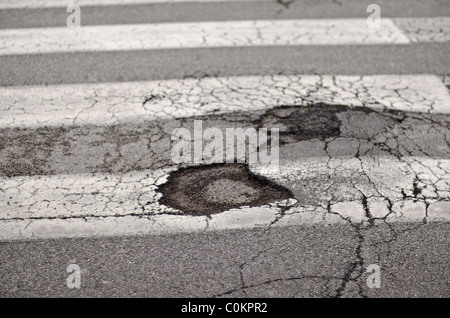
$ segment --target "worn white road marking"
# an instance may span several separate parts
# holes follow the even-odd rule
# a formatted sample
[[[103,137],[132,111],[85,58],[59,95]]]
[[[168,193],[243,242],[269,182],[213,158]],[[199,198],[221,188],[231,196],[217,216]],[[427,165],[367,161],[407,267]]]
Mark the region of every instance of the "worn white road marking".
[[[7,9],[30,8],[48,8],[53,7],[55,8],[66,7],[70,4],[77,4],[81,6],[99,6],[122,5],[145,4],[172,3],[207,2],[220,2],[233,1],[231,0],[0,0],[0,9]],[[265,1],[269,2],[275,0],[235,0],[240,2],[259,1]],[[300,0],[303,1],[311,1],[309,0]]]
[[[365,19],[316,19],[294,20],[266,20],[181,23],[137,24],[83,26],[75,29],[70,29],[66,27],[40,28],[8,29],[0,29],[0,55],[53,53],[62,52],[129,50],[171,49],[216,47],[274,46],[293,45],[341,45],[406,44],[411,42],[401,31],[391,20],[386,18],[381,28],[367,28]]]
[[[324,196],[314,205],[302,204],[302,200],[290,199],[259,207],[235,209],[207,217],[180,215],[179,211],[159,204],[160,195],[156,188],[167,181],[168,174],[173,168],[151,171],[144,171],[121,174],[67,175],[0,178],[0,240],[26,239],[141,234],[156,234],[239,228],[248,228],[319,223],[366,222],[379,220],[383,222],[416,222],[450,221],[449,187],[450,183],[450,159],[427,159],[412,157],[397,158],[393,157],[323,158],[303,158],[299,161],[283,161],[278,174],[257,165],[250,167],[253,171],[288,187],[296,195],[306,179],[339,173],[342,177],[343,171],[349,174],[348,180],[341,183],[331,199]],[[412,197],[411,184],[419,174],[421,178],[418,187],[432,186],[425,197]],[[360,172],[369,178],[370,182],[361,179],[360,183],[349,176]],[[362,194],[368,198],[366,204],[361,198]]]
[[[448,89],[439,77],[432,75],[384,75],[362,76],[331,76],[303,75],[301,76],[259,76],[212,78],[138,82],[12,87],[0,87],[0,128],[13,127],[52,126],[94,124],[109,124],[129,121],[136,122],[158,118],[178,118],[238,111],[247,111],[272,108],[281,105],[306,105],[320,102],[353,106],[366,106],[376,108],[386,108],[406,111],[436,113],[450,113],[450,95]]]
[[[393,19],[395,23],[405,34],[412,42],[450,42],[450,17],[437,17],[429,18],[423,17],[425,18],[395,18]]]

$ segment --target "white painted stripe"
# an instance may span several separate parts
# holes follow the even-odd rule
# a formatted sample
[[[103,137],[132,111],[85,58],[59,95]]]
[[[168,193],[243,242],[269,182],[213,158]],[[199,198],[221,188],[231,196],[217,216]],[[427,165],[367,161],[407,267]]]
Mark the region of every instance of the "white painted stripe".
[[[353,106],[366,106],[374,108],[386,108],[407,111],[438,113],[450,113],[450,95],[448,89],[439,77],[432,75],[384,75],[362,76],[333,76],[303,75],[301,76],[253,76],[136,82],[42,86],[6,87],[0,88],[0,128],[98,124],[110,124],[131,121],[135,122],[160,118],[178,118],[238,111],[247,111],[272,108],[281,105],[306,105],[320,102]]]
[[[395,23],[405,34],[411,41],[415,43],[438,42],[450,42],[450,17],[435,17],[431,18],[425,17],[423,18],[395,18],[393,19]]]
[[[52,7],[57,8],[66,7],[70,4],[77,4],[81,6],[98,6],[121,5],[146,4],[173,3],[182,3],[197,2],[201,3],[214,2],[231,2],[235,1],[244,2],[257,2],[261,1],[270,2],[275,0],[0,0],[0,9],[9,9],[32,8],[48,8]],[[305,2],[311,0],[300,0]]]
[[[369,220],[360,197],[362,192],[369,198],[367,204],[373,219],[383,219],[387,222],[416,222],[450,221],[450,194],[447,189],[450,182],[450,159],[428,159],[412,157],[397,158],[393,157],[330,158],[317,157],[291,162],[282,160],[280,170],[276,173],[261,166],[249,167],[254,171],[290,188],[294,193],[298,192],[305,179],[337,174],[343,179],[342,172],[348,170],[348,185],[344,181],[333,193],[334,200],[328,210],[326,201],[317,200],[317,206],[299,204],[293,199],[258,207],[236,209],[213,215],[209,218],[202,216],[172,215],[165,213],[178,212],[158,203],[161,194],[155,191],[157,186],[166,182],[170,169],[134,172],[120,175],[102,174],[67,175],[0,178],[0,240],[147,234],[159,234],[224,229],[247,228],[321,223],[364,222]],[[419,187],[432,189],[425,198],[404,199],[403,195],[412,191],[410,186],[419,174],[421,178]],[[372,184],[369,188],[364,177],[359,181],[352,177],[356,173],[363,173],[370,178]],[[291,207],[280,217],[281,206]],[[392,203],[392,210],[388,209],[388,202]],[[351,187],[355,190],[349,192],[347,187]]]
[[[411,42],[407,38],[390,19],[383,19],[383,25],[379,28],[367,28],[365,19],[309,19],[307,20],[267,20],[179,23],[104,25],[88,26],[72,29],[65,27],[43,28],[5,29],[0,30],[0,55],[28,54],[95,51],[171,49],[218,47],[278,46],[293,45],[359,45],[382,44],[406,44]]]

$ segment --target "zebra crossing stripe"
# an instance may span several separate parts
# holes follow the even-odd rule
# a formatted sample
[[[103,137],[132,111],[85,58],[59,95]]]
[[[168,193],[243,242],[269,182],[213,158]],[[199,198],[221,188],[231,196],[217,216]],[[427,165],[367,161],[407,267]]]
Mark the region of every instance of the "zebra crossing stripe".
[[[366,19],[316,19],[294,20],[267,20],[173,23],[81,26],[73,29],[66,27],[10,29],[0,29],[0,55],[40,54],[45,53],[144,50],[222,47],[278,46],[309,45],[362,45],[385,44],[407,44],[411,42],[394,23],[390,18],[383,19],[381,28],[369,28],[366,24]]]
[[[197,2],[201,3],[214,2],[226,2],[223,0],[0,0],[0,9],[12,9],[35,8],[56,8],[67,7],[68,5],[75,4],[81,6],[100,6],[123,5],[148,4],[173,3],[182,3]],[[239,0],[239,2],[270,1],[274,1],[272,0]],[[301,0],[305,2],[310,0]]]
[[[352,173],[364,171],[370,175],[379,194],[370,197],[365,206],[357,196],[349,198],[344,186],[335,196],[344,195],[348,200],[326,204],[298,204],[295,198],[257,207],[243,207],[208,216],[190,216],[158,203],[161,195],[156,188],[167,181],[168,174],[173,168],[133,172],[122,174],[85,174],[46,176],[24,176],[9,178],[0,178],[0,240],[12,240],[77,237],[153,234],[162,234],[229,229],[312,224],[358,223],[378,220],[382,222],[405,222],[414,223],[450,221],[450,202],[430,198],[426,201],[414,199],[404,199],[402,193],[407,190],[417,174],[422,174],[422,182],[435,183],[435,178],[446,179],[450,170],[450,159],[427,159],[425,167],[423,158],[409,157],[400,158],[388,157],[361,157],[359,161],[354,158],[336,158],[332,160],[350,169]],[[308,177],[334,173],[328,158],[303,159],[299,161],[284,161],[278,173],[269,172],[261,166],[250,167],[256,172],[282,184],[290,184],[294,189],[303,182],[304,171],[308,171]],[[425,173],[430,170],[441,171],[440,177]],[[367,214],[366,207],[370,210],[370,219]],[[364,185],[352,184],[357,188]]]
[[[137,122],[161,118],[179,118],[239,111],[247,111],[268,109],[281,105],[307,105],[317,103],[324,103],[398,110],[402,111],[450,114],[450,94],[442,79],[434,75],[386,75],[352,76],[310,75],[288,76],[269,76],[215,77],[197,79],[187,79],[141,82],[107,83],[42,86],[17,86],[0,88],[0,128],[25,128],[34,127],[97,124],[105,125],[126,122]]]

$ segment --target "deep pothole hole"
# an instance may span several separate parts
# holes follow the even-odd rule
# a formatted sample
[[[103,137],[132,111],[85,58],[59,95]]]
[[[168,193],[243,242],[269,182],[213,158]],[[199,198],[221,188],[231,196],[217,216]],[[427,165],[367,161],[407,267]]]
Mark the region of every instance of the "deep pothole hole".
[[[331,137],[337,137],[341,135],[341,129],[340,131],[341,121],[336,114],[343,112],[348,111],[348,107],[340,105],[314,104],[316,105],[297,107],[299,106],[279,106],[271,109],[264,113],[255,123],[260,128],[279,128],[280,140],[282,144],[303,140],[320,139],[325,139]]]
[[[290,190],[262,176],[257,175],[251,172],[246,164],[236,163],[223,163],[182,168],[171,173],[166,183],[160,186],[157,191],[163,195],[159,202],[165,205],[179,210],[188,215],[209,215],[244,206],[254,207],[288,199],[293,198],[293,195]]]

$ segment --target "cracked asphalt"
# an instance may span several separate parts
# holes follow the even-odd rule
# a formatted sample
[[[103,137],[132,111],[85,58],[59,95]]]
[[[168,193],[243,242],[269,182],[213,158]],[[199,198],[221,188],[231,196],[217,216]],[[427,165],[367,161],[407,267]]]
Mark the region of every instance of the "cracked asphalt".
[[[320,0],[283,4],[276,1],[196,2],[86,6],[84,37],[96,37],[97,43],[79,42],[77,37],[51,42],[62,30],[48,29],[28,42],[36,27],[60,27],[61,16],[66,19],[65,7],[0,9],[0,43],[7,43],[0,51],[2,70],[0,94],[0,297],[234,297],[238,298],[303,297],[339,298],[418,297],[446,297],[450,296],[449,243],[450,201],[450,105],[448,49],[450,7],[446,1],[379,1],[386,26],[371,34],[358,27],[359,20],[365,21],[368,2]],[[246,163],[212,163],[204,153],[200,162],[174,163],[171,151],[176,129],[192,132],[188,147],[197,148],[196,126],[201,120],[203,132],[210,128],[225,137],[228,128],[279,129],[279,170],[259,163],[248,163],[252,152],[245,153]],[[81,266],[81,289],[69,289],[66,284],[68,264]],[[381,269],[381,288],[370,288],[368,267],[375,264]],[[109,38],[115,29],[137,38],[126,43]],[[157,35],[168,33],[178,22],[187,27],[167,40]],[[144,45],[142,33],[159,32]],[[261,147],[272,146],[275,137],[271,134]],[[11,33],[22,36],[8,47]],[[227,144],[219,142],[224,162]],[[300,30],[298,34],[285,31],[291,27]]]
[[[158,236],[50,240],[33,242],[1,243],[2,265],[2,291],[4,296],[25,297],[33,296],[48,297],[204,297],[298,297],[447,297],[448,285],[448,258],[444,257],[448,249],[448,224],[421,224],[413,226],[406,224],[388,225],[384,223],[364,229],[351,225],[288,227],[247,231],[242,230]],[[82,269],[82,284],[79,290],[69,290],[64,283],[67,276],[65,269],[70,263],[77,263]],[[366,271],[367,264],[378,264],[381,268],[381,289],[367,289],[366,281],[369,275]]]

